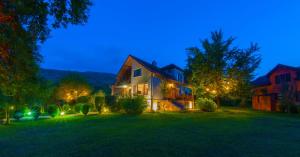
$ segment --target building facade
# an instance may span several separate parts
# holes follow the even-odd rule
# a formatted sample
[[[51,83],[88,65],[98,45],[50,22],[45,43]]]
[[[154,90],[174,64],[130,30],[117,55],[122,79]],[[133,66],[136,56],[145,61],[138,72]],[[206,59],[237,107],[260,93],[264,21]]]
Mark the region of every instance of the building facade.
[[[117,75],[116,81],[112,88],[112,95],[116,95],[121,97],[132,96],[143,96],[146,98],[148,105],[148,110],[151,110],[151,106],[153,111],[175,111],[194,108],[194,102],[193,98],[192,91],[189,85],[185,83],[184,71],[176,65],[172,64],[166,66],[161,68],[157,66],[156,62],[149,63],[129,54]]]
[[[289,100],[293,102],[293,104],[298,105],[300,104],[300,67],[295,67],[279,64],[274,68],[267,74],[258,78],[252,82],[254,87],[253,89],[254,95],[252,98],[252,103],[253,109],[259,110],[272,111],[279,111],[280,100],[284,97]]]

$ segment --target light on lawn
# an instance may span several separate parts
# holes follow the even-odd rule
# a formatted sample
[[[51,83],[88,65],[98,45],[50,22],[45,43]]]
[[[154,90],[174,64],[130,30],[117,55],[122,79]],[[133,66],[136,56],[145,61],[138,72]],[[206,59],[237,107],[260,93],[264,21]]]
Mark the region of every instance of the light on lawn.
[[[13,110],[14,110],[14,106],[10,106],[10,109]]]
[[[32,113],[30,110],[27,114],[30,116]]]
[[[61,112],[60,115],[63,115],[61,116],[65,115],[65,112]]]
[[[104,106],[103,111],[105,113],[109,111],[106,107],[105,108]]]

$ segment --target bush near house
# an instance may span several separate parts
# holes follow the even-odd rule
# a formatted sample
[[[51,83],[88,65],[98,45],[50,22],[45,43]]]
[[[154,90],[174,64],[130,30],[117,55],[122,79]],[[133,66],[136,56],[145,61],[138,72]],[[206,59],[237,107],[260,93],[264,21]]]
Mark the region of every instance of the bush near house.
[[[48,108],[48,114],[52,117],[56,117],[59,113],[59,108],[55,105],[49,105]]]
[[[64,104],[62,108],[65,113],[72,113],[72,109],[70,105],[68,104]]]
[[[107,107],[108,107],[111,112],[119,112],[121,110],[121,106],[120,103],[117,102],[117,97],[115,96],[105,96],[105,103]]]
[[[36,120],[38,119],[41,114],[41,107],[37,105],[33,106],[31,109],[33,118]]]
[[[16,109],[13,114],[13,117],[17,120],[19,120],[24,117],[25,112],[26,108],[25,107],[21,107],[21,108]]]
[[[205,112],[215,112],[217,109],[217,105],[213,100],[206,98],[201,98],[197,99],[196,103],[199,109]]]
[[[96,108],[99,113],[100,114],[101,114],[105,103],[105,97],[103,96],[96,96],[95,99],[95,104]]]
[[[91,107],[91,105],[86,103],[82,105],[82,110],[81,111],[83,115],[84,113],[85,117],[88,113]]]
[[[130,115],[138,115],[143,113],[147,106],[144,97],[140,96],[136,97],[130,98],[132,97],[124,98],[120,99],[119,102],[126,113]]]
[[[74,110],[76,113],[80,113],[82,108],[83,103],[82,105],[82,103],[78,103],[74,106]]]

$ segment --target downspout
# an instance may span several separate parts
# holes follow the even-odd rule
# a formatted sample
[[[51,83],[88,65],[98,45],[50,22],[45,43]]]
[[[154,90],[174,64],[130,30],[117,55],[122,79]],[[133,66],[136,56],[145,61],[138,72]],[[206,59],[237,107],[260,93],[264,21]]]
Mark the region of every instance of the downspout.
[[[150,96],[151,94],[150,98],[151,97],[150,109],[151,107],[150,111],[153,112],[153,73],[151,73],[151,82],[150,80],[151,85],[151,89]]]

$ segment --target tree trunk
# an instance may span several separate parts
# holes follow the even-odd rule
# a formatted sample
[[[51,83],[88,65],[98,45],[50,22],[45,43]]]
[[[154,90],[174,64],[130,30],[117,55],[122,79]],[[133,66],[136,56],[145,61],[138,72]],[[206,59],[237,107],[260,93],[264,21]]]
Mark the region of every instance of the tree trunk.
[[[219,103],[221,103],[221,99],[220,96],[216,96],[216,103],[218,108],[220,108],[221,104]]]
[[[9,107],[7,106],[5,110],[6,117],[5,118],[5,123],[3,124],[9,125],[10,123],[10,118]]]

